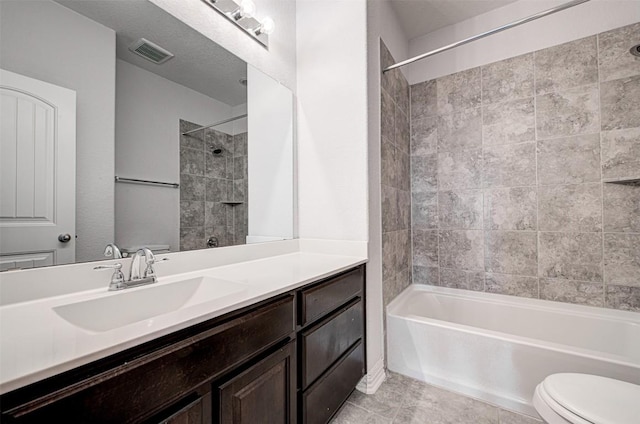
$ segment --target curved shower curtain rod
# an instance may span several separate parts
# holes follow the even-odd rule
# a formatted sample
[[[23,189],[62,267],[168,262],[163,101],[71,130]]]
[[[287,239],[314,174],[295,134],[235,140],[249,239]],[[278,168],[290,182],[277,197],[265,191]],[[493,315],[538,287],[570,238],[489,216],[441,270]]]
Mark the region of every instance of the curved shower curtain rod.
[[[199,131],[216,126],[235,121],[240,119],[245,118],[249,115],[246,114],[242,114],[242,115],[237,116],[219,121],[214,123],[201,126],[192,130],[181,133],[181,135],[186,136]]]
[[[392,70],[415,62],[474,41],[509,29],[561,11],[589,1],[591,0],[574,0],[535,14],[485,32],[445,46],[403,61],[397,63],[384,69],[382,73],[385,73]]]

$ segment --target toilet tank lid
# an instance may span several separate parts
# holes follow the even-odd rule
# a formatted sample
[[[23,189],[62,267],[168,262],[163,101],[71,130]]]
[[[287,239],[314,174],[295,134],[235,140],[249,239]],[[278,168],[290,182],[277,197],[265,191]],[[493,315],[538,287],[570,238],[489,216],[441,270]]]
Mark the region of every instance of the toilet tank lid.
[[[638,424],[640,420],[640,385],[634,384],[613,379],[594,375],[570,373],[561,373],[548,376],[543,382],[543,387],[546,393],[561,406],[591,423],[598,424]]]

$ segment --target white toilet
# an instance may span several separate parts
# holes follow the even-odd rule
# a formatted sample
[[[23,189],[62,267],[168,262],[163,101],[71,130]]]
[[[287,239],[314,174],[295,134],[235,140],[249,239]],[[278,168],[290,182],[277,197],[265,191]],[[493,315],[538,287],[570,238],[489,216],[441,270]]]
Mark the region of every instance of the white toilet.
[[[533,399],[533,405],[541,417],[547,424],[640,424],[640,386],[626,382],[593,375],[566,373],[549,375],[544,381],[537,386]]]

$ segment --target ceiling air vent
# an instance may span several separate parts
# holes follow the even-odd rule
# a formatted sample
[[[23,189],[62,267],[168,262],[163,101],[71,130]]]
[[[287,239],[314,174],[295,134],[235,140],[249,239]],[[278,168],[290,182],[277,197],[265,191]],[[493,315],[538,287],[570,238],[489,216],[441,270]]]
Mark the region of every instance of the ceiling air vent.
[[[174,55],[165,49],[143,38],[141,38],[129,46],[129,50],[138,55],[156,64],[161,64],[174,57]]]

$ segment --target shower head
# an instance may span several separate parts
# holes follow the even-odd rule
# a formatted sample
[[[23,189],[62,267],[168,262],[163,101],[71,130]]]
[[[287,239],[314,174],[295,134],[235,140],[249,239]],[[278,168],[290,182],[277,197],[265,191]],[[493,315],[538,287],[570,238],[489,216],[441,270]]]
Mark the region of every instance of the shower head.
[[[630,53],[635,56],[640,57],[640,44],[636,44],[638,45],[635,45],[630,49]]]
[[[222,149],[220,148],[216,148],[211,152],[215,155],[220,155],[222,153]]]

